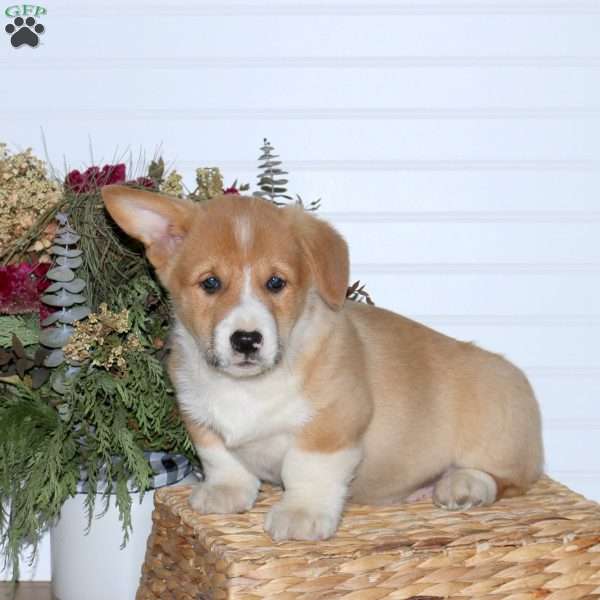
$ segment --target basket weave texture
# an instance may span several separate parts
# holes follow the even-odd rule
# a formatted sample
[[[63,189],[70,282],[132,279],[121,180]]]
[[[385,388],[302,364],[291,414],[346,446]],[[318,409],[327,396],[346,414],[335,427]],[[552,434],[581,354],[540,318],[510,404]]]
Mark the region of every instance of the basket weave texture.
[[[189,487],[164,488],[156,492],[153,532],[150,537],[137,600],[308,600],[331,599],[358,600],[394,599],[431,600],[453,599],[526,600],[553,600],[600,599],[600,506],[547,477],[542,479],[524,496],[501,500],[491,506],[463,512],[448,512],[425,502],[384,507],[348,505],[336,537],[323,542],[275,542],[262,530],[265,513],[282,494],[278,489],[264,488],[252,512],[230,515],[200,515],[188,505]]]

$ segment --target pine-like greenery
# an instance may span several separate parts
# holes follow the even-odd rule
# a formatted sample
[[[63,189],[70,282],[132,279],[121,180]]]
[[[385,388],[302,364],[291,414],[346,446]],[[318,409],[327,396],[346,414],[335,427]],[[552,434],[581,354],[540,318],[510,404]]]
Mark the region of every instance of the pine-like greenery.
[[[68,194],[68,211],[71,224],[81,236],[79,243],[86,260],[77,273],[87,282],[86,292],[88,303],[94,311],[100,303],[122,294],[129,285],[139,277],[151,275],[151,269],[144,257],[143,246],[125,234],[112,222],[105,209],[99,193],[78,195]]]
[[[126,541],[130,528],[130,489],[146,490],[152,473],[144,454],[145,450],[166,451],[185,454],[194,461],[194,451],[179,418],[172,389],[161,362],[149,351],[135,351],[126,355],[127,371],[121,378],[108,371],[88,365],[70,380],[64,395],[56,394],[48,385],[37,391],[22,383],[0,384],[0,454],[3,458],[0,462],[0,532],[2,536],[2,552],[18,574],[18,553],[25,543],[31,543],[35,549],[42,533],[59,515],[62,504],[75,493],[77,482],[82,472],[87,473],[88,493],[86,502],[90,519],[94,510],[99,479],[114,482],[114,489],[109,485],[104,491],[107,502],[112,491],[123,522]]]
[[[281,168],[282,163],[279,159],[279,155],[274,154],[274,148],[270,142],[265,138],[263,141],[263,145],[260,149],[259,163],[258,186],[260,191],[255,192],[254,195],[264,198],[269,200],[278,206],[284,206],[292,202],[301,206],[308,211],[316,211],[320,206],[321,198],[306,204],[298,193],[294,199],[288,193],[287,186],[288,180],[284,177],[289,173]]]
[[[87,280],[88,303],[95,311],[104,301],[112,311],[128,310],[129,332],[139,340],[140,348],[125,353],[126,370],[117,372],[87,363],[69,380],[62,395],[52,389],[52,383],[69,365],[57,367],[49,383],[34,391],[30,379],[0,379],[0,551],[16,580],[19,570],[19,554],[26,545],[32,545],[32,560],[42,535],[58,517],[63,503],[77,492],[77,483],[84,473],[87,481],[86,505],[90,522],[95,510],[96,492],[103,493],[104,502],[115,501],[123,524],[125,543],[131,530],[131,489],[146,491],[152,472],[143,452],[162,451],[183,454],[197,464],[197,458],[178,414],[173,390],[164,365],[165,345],[169,324],[169,308],[166,292],[157,281],[139,245],[119,231],[106,214],[99,193],[77,195],[67,192],[59,208],[69,212],[70,221],[81,235],[84,263],[77,274]],[[104,486],[99,482],[113,482]]]
[[[49,388],[35,391],[22,384],[7,386],[0,385],[1,402],[0,407],[0,513],[1,549],[6,561],[13,569],[14,577],[18,578],[18,556],[25,543],[33,544],[33,559],[42,533],[53,521],[59,513],[63,502],[75,493],[79,470],[76,441],[68,421],[63,421],[52,405],[58,400]]]
[[[24,346],[35,344],[39,337],[40,327],[38,315],[27,314],[23,315],[4,315],[0,316],[0,348],[10,348],[13,335],[16,335]]]
[[[266,138],[263,141],[263,145],[260,149],[259,164],[258,185],[260,191],[254,194],[270,200],[279,206],[287,203],[280,200],[292,200],[291,196],[287,195],[287,189],[286,185],[289,181],[284,177],[289,173],[281,168],[282,163],[279,159],[279,155],[274,154],[274,148]]]

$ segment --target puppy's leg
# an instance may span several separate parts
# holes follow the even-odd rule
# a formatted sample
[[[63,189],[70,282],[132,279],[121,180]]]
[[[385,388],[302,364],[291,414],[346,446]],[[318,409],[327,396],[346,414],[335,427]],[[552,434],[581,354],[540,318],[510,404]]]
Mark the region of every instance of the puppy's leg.
[[[525,492],[541,475],[543,468],[543,450],[540,411],[533,391],[524,373],[502,357],[466,345],[462,350],[469,355],[467,375],[470,383],[464,384],[455,398],[454,409],[456,416],[454,436],[455,442],[451,460],[456,470],[448,472],[438,483],[437,490],[438,504],[457,509],[464,505],[487,504],[498,498],[517,495]]]
[[[194,510],[205,514],[210,513],[235,513],[247,511],[253,506],[256,500],[260,484],[259,479],[247,470],[235,456],[227,449],[219,436],[207,428],[197,425],[186,424],[203,466],[206,481],[194,486],[190,499],[190,504]]]
[[[364,365],[359,354],[351,359],[347,357],[348,348],[361,345],[354,343],[355,338],[342,335],[338,331],[337,335],[325,336],[325,341],[305,369],[311,373],[305,384],[305,391],[318,409],[315,414],[296,434],[294,443],[285,455],[282,465],[281,477],[285,491],[280,502],[275,505],[267,515],[264,528],[277,540],[287,539],[316,540],[329,538],[336,532],[349,490],[349,486],[363,457],[363,436],[372,417],[373,406],[366,379],[362,376]],[[353,365],[353,370],[324,368],[319,370],[323,363],[319,358],[326,355],[336,355],[342,364]]]
[[[475,506],[492,504],[496,499],[498,490],[495,479],[487,473],[481,470],[466,468],[451,468],[437,481],[434,487],[433,500],[436,505],[449,510],[466,510]]]
[[[282,500],[271,509],[266,518],[265,528],[275,540],[293,539],[306,540],[316,540],[330,538],[335,532],[339,522],[348,490],[348,486],[362,457],[362,451],[355,447],[333,451],[328,453],[302,450],[298,448],[291,449],[285,456],[282,471],[282,479],[285,490]]]

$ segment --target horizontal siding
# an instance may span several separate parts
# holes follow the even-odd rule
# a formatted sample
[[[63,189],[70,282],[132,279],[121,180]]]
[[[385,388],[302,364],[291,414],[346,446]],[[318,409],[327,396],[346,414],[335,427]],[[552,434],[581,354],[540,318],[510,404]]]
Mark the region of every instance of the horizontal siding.
[[[400,121],[360,120],[350,123],[346,120],[329,121],[283,121],[276,123],[260,119],[237,122],[234,127],[222,119],[192,122],[173,120],[157,123],[145,120],[131,119],[107,126],[101,122],[86,121],[83,128],[103,155],[115,153],[115,127],[119,127],[119,140],[130,139],[131,147],[141,146],[151,152],[159,142],[179,153],[182,147],[193,149],[195,140],[202,140],[193,154],[179,157],[183,161],[222,163],[242,169],[254,168],[258,142],[263,136],[285,140],[279,147],[293,173],[295,167],[315,169],[321,160],[323,169],[352,170],[355,161],[374,161],[375,169],[395,167],[394,162],[419,169],[419,161],[427,161],[440,170],[451,167],[476,168],[510,170],[589,170],[600,169],[600,119],[586,120],[530,120],[525,127],[522,121],[504,119],[480,121],[476,119]],[[52,148],[56,141],[72,145],[82,136],[81,123],[76,118],[66,131],[64,121],[45,120],[43,111],[38,113],[37,119],[13,124],[14,130],[30,134],[33,141],[38,140],[43,125]],[[230,130],[235,131],[235,144],[230,137],[222,133]]]
[[[143,69],[159,71],[177,68],[188,70],[197,70],[203,68],[215,70],[247,69],[284,69],[288,71],[322,69],[377,69],[388,68],[401,69],[417,67],[422,69],[431,67],[482,68],[556,68],[597,69],[600,65],[600,57],[562,56],[506,56],[502,55],[475,57],[465,56],[388,56],[383,55],[365,56],[227,56],[205,57],[192,55],[180,56],[143,56],[137,57],[126,54],[120,56],[74,57],[62,54],[52,60],[52,68],[57,70],[89,68],[102,71],[108,70]],[[23,59],[19,64],[20,68],[38,70],[45,69],[44,64],[38,60]],[[16,67],[13,61],[5,61],[2,65]]]
[[[416,108],[409,107],[403,108],[367,108],[363,107],[351,108],[342,107],[332,108],[317,107],[313,108],[277,107],[262,108],[219,108],[209,109],[187,108],[175,110],[171,108],[63,108],[32,108],[28,109],[10,108],[11,119],[27,121],[38,119],[41,113],[46,121],[64,121],[65,119],[88,122],[103,121],[114,122],[136,120],[157,122],[166,121],[212,121],[216,120],[231,121],[257,120],[278,121],[329,121],[350,120],[362,121],[371,120],[388,122],[394,120],[414,121],[425,120],[513,120],[598,119],[600,115],[600,107],[560,107],[524,108],[500,107]]]
[[[538,273],[532,272],[518,273],[507,271],[503,273],[477,272],[477,268],[471,265],[461,273],[444,272],[443,266],[438,268],[437,272],[425,272],[399,275],[391,272],[374,274],[370,269],[359,270],[354,265],[351,278],[363,280],[379,305],[410,315],[439,314],[442,307],[445,314],[460,315],[514,315],[518,317],[530,314],[548,315],[558,313],[580,315],[598,314],[598,274],[583,271]],[[590,356],[590,363],[600,363],[598,352]]]
[[[600,499],[600,470],[585,470],[581,471],[565,470],[557,470],[550,473],[550,475],[556,478],[575,491],[588,497],[589,498]]]
[[[586,429],[565,429],[545,429],[546,436],[545,440],[546,462],[548,471],[565,471],[574,470],[582,474],[592,475],[600,473],[597,453],[592,451],[598,439],[598,431]]]
[[[75,13],[59,17],[50,6],[47,18],[48,30],[44,36],[44,58],[64,57],[67,47],[77,48],[80,57],[103,57],[107,64],[114,58],[137,59],[165,61],[172,57],[186,58],[193,54],[207,62],[214,59],[212,66],[220,66],[219,61],[224,58],[268,57],[271,62],[292,57],[313,58],[334,57],[343,59],[361,57],[417,57],[424,60],[431,56],[448,63],[458,56],[463,61],[503,59],[508,60],[535,57],[546,61],[559,57],[585,59],[593,58],[597,51],[597,19],[584,15],[560,15],[544,14],[526,15],[516,18],[512,15],[475,15],[435,16],[405,15],[400,18],[384,19],[379,15],[242,15],[198,15],[190,14],[136,15],[135,19],[121,18],[90,10],[86,16],[79,16]],[[98,43],[98,38],[90,33],[90,27],[99,32],[110,32],[110,48]],[[69,42],[52,43],[52,35],[68,26]],[[364,35],[356,35],[358,28]]]
[[[578,266],[595,265],[597,270],[600,266],[600,245],[597,240],[600,222],[582,223],[477,223],[429,222],[425,223],[403,222],[342,222],[337,223],[338,228],[354,245],[351,249],[351,259],[355,264],[425,263],[464,263],[478,266],[496,263],[512,263],[530,266],[535,270],[535,264],[574,264],[573,270]]]
[[[345,16],[396,16],[419,15],[423,16],[450,15],[509,15],[513,17],[524,15],[598,15],[600,11],[596,0],[447,0],[422,1],[406,0],[363,1],[331,0],[301,3],[294,0],[280,0],[276,3],[257,0],[248,0],[242,4],[234,0],[193,3],[179,1],[166,3],[139,1],[105,1],[98,3],[73,3],[68,0],[53,1],[52,14],[62,17],[69,16],[79,16],[96,17],[100,15],[141,16],[161,17],[166,15],[189,16],[248,16],[259,15],[282,16],[328,15]]]
[[[53,109],[121,109],[132,112],[136,109],[200,110],[291,108],[308,110],[318,108],[339,109],[365,108],[372,109],[464,109],[474,107],[515,109],[568,108],[599,108],[600,90],[592,83],[598,70],[594,67],[549,66],[508,64],[486,65],[470,68],[447,59],[437,66],[432,59],[427,66],[407,60],[390,65],[382,61],[374,68],[362,68],[358,62],[350,68],[324,68],[314,64],[304,69],[287,68],[282,58],[282,68],[274,68],[266,62],[243,68],[230,64],[228,68],[210,68],[210,62],[204,64],[174,60],[165,63],[143,58],[134,64],[124,57],[74,55],[67,47],[62,59],[40,55],[46,49],[39,48],[36,55],[29,54],[12,55],[5,51],[0,54],[0,66],[6,75],[0,83],[6,109],[48,109],[50,116]],[[43,106],[39,101],[39,89],[45,90]],[[201,82],[198,90],[193,86],[196,81]]]

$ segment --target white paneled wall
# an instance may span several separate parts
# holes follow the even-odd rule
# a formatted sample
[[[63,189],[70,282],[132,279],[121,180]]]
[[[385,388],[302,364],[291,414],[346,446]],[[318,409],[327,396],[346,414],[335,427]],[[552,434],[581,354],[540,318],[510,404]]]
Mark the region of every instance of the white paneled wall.
[[[543,407],[548,472],[595,499],[600,499],[600,83],[600,0],[355,1],[282,2],[102,2],[47,2],[46,30],[41,47],[12,49],[5,38],[0,46],[0,138],[19,148],[30,146],[43,155],[42,130],[51,160],[58,169],[86,167],[90,161],[90,141],[97,164],[144,149],[149,158],[158,150],[192,182],[195,166],[220,165],[227,179],[255,182],[257,149],[265,135],[276,145],[290,173],[290,188],[308,199],[322,197],[322,211],[350,240],[354,277],[366,282],[378,304],[414,317],[449,334],[505,354],[527,370]],[[37,577],[47,574],[47,555],[42,555]]]

